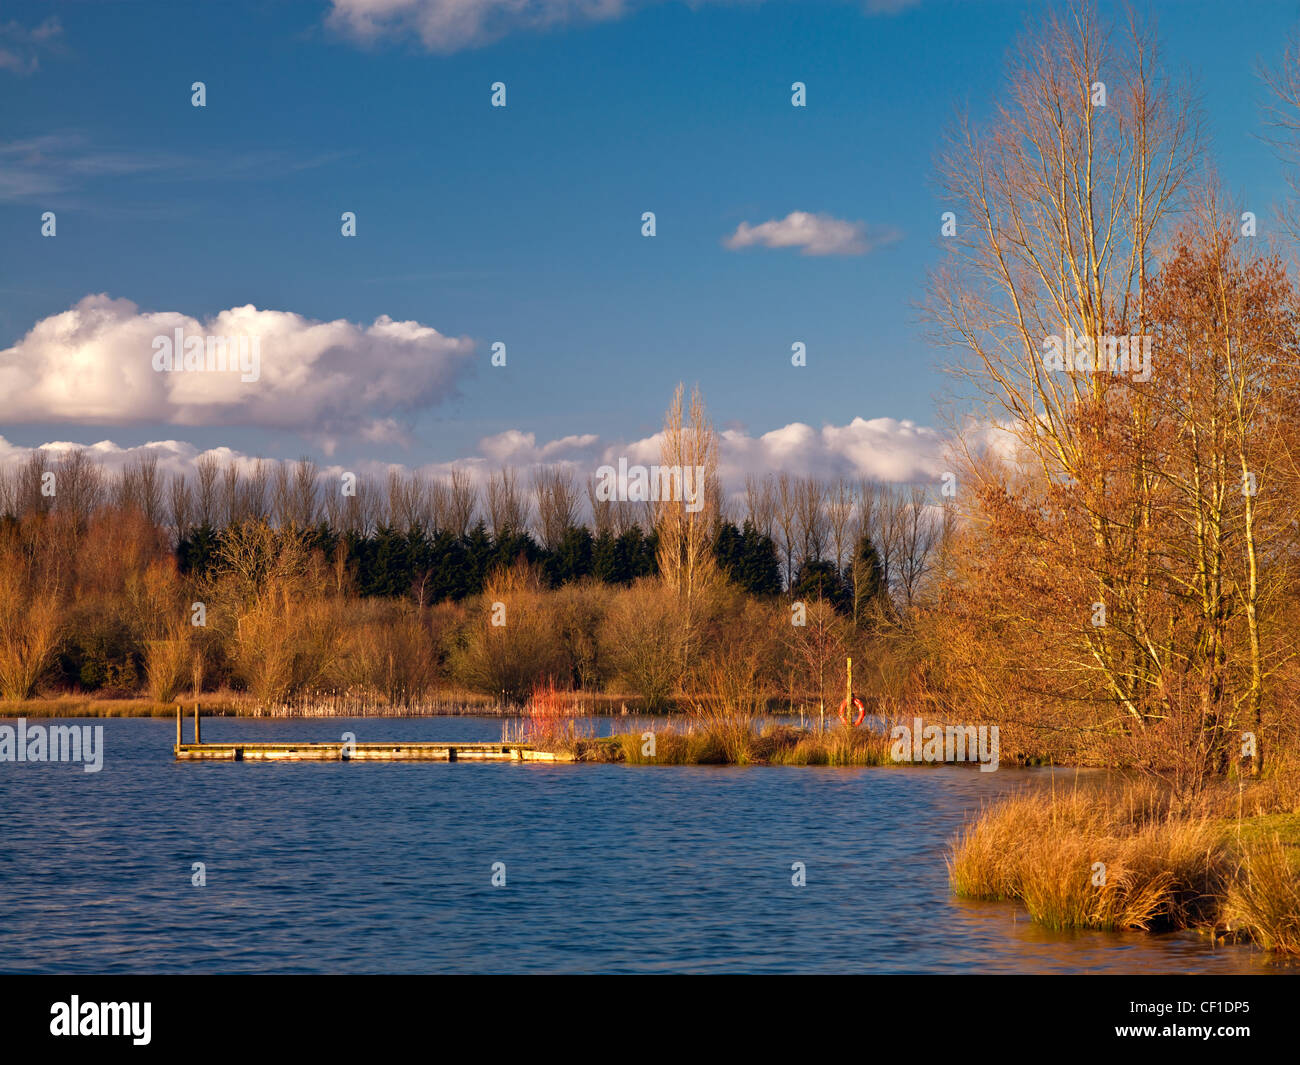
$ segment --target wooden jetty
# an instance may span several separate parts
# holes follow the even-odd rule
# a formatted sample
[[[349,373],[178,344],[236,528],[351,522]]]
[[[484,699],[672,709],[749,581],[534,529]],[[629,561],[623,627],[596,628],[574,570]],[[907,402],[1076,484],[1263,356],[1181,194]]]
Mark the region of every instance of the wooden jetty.
[[[574,760],[568,754],[537,750],[533,745],[501,741],[481,742],[438,741],[346,742],[239,742],[205,743],[201,741],[198,705],[194,717],[194,743],[183,743],[181,708],[177,706],[175,755],[178,760],[219,760],[234,761],[257,760],[368,761],[514,761],[563,762]]]

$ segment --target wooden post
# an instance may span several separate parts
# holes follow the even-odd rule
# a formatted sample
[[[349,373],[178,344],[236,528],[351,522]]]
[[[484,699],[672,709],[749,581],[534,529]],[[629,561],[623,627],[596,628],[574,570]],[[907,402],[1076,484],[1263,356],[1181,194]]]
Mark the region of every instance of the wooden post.
[[[196,701],[194,713],[194,741],[196,745],[201,744],[200,729],[200,724],[199,705]]]
[[[852,671],[852,660],[849,656],[846,660],[847,664],[846,669],[846,694],[845,711],[848,722],[853,720]]]
[[[176,704],[176,744],[178,748],[182,745],[183,740],[182,735],[182,709],[180,704]]]

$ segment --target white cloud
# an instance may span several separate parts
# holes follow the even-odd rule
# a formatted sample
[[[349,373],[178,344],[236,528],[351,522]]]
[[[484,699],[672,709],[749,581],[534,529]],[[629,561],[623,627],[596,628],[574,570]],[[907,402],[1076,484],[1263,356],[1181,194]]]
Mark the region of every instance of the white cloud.
[[[793,211],[782,219],[774,219],[755,225],[744,222],[723,242],[726,247],[735,250],[758,246],[773,248],[800,247],[803,255],[860,255],[900,239],[901,235],[892,228],[869,232],[864,223],[841,220],[827,214]]]
[[[98,211],[141,210],[120,206],[106,188],[114,179],[138,179],[143,176],[155,180],[228,182],[273,179],[330,163],[345,154],[337,150],[303,157],[281,147],[249,148],[233,156],[208,149],[184,154],[164,149],[105,146],[94,137],[76,130],[45,133],[20,140],[0,141],[0,202],[39,202],[44,207],[86,207],[91,201],[86,194],[94,193]]]
[[[415,33],[428,51],[448,53],[489,43],[518,30],[537,30],[574,22],[590,22],[621,17],[630,7],[624,0],[333,0],[327,23],[345,34],[366,42],[388,35]]]
[[[825,425],[819,430],[798,421],[755,437],[732,429],[721,433],[720,470],[723,482],[732,492],[743,487],[746,476],[777,472],[825,478],[862,478],[884,482],[928,482],[936,479],[951,466],[944,459],[949,442],[943,432],[908,421],[884,417],[871,419],[856,418],[844,426]]]
[[[368,44],[381,38],[413,34],[427,51],[446,54],[491,43],[514,32],[543,30],[563,25],[613,20],[641,8],[662,4],[666,0],[332,0],[327,23],[338,32]],[[918,4],[921,0],[865,0],[861,9],[866,16],[892,15]],[[737,4],[747,0],[683,0],[692,8],[712,4]]]
[[[51,16],[29,29],[15,20],[0,23],[0,70],[7,70],[21,75],[35,73],[39,68],[40,52],[57,49],[57,43],[62,33],[62,27],[57,17]]]
[[[846,425],[815,428],[798,421],[756,436],[737,429],[719,433],[719,472],[725,491],[732,496],[742,496],[747,476],[783,472],[798,476],[859,479],[898,483],[934,482],[953,465],[945,459],[950,441],[937,429],[891,418],[855,419]],[[453,469],[466,470],[480,487],[491,473],[504,465],[524,473],[537,466],[561,466],[571,471],[580,485],[604,463],[615,464],[623,456],[631,463],[654,464],[659,458],[662,433],[630,441],[602,440],[594,434],[574,434],[538,443],[535,433],[512,429],[481,439],[474,456],[415,467],[378,460],[353,460],[345,469],[382,480],[390,470],[445,477]],[[108,470],[115,472],[143,453],[156,454],[160,469],[170,473],[192,473],[197,460],[206,452],[179,440],[163,440],[127,449],[105,439],[85,449]],[[35,449],[15,446],[0,437],[0,471],[22,462]],[[224,447],[210,450],[222,463],[233,462],[245,469],[255,460],[247,453]],[[55,455],[81,445],[53,441],[42,447]],[[323,472],[335,477],[345,466],[323,465]]]
[[[86,296],[74,308],[39,321],[16,345],[0,352],[0,422],[72,422],[96,425],[167,424],[182,426],[251,426],[296,431],[319,439],[354,434],[378,443],[402,438],[402,416],[432,407],[451,396],[475,349],[470,339],[446,337],[427,325],[381,316],[367,327],[340,319],[326,323],[285,311],[260,310],[251,305],[227,309],[203,321],[175,311],[145,312],[132,302],[103,294]],[[173,335],[178,327],[187,336],[260,337],[260,378],[248,383],[238,373],[214,371],[165,373],[153,370],[154,338]]]
[[[479,449],[485,457],[502,464],[523,466],[554,461],[574,452],[587,453],[599,439],[595,434],[571,435],[537,446],[535,433],[511,429],[480,440]]]

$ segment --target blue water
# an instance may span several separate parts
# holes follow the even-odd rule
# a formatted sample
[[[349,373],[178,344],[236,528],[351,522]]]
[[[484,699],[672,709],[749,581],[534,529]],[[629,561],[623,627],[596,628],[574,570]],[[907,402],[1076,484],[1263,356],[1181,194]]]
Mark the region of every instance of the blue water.
[[[7,972],[970,972],[1269,972],[1264,956],[1246,947],[1213,947],[1196,935],[1057,934],[1032,925],[1014,905],[965,903],[948,893],[945,844],[981,801],[1048,776],[1033,770],[645,767],[492,763],[176,763],[171,754],[175,723],[162,719],[79,720],[104,726],[105,767],[94,775],[73,764],[0,764],[0,970]],[[204,720],[204,740],[340,739],[499,739],[500,718]],[[193,862],[205,862],[207,886],[191,885]],[[791,885],[793,862],[805,862],[807,886]],[[492,865],[505,862],[506,886],[492,887]]]

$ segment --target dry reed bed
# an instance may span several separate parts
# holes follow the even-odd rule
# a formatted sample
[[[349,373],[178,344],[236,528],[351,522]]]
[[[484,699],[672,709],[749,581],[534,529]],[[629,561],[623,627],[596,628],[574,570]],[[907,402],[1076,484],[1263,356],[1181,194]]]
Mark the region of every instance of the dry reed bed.
[[[1283,954],[1300,954],[1300,821],[1294,796],[1272,781],[1246,789],[1208,789],[1181,803],[1150,783],[1132,782],[1115,789],[1082,784],[1065,791],[1033,791],[1010,796],[987,808],[953,842],[949,863],[950,883],[957,894],[972,898],[1015,901],[1024,905],[1034,920],[1050,928],[1131,929],[1157,931],[1194,928],[1224,939],[1250,942]],[[1272,815],[1271,831],[1250,831],[1260,815]]]
[[[778,723],[762,724],[752,716],[720,713],[687,713],[678,721],[661,723],[653,729],[653,741],[643,732],[597,737],[590,727],[580,728],[567,713],[535,698],[521,720],[503,729],[503,739],[573,755],[577,761],[650,765],[746,765],[875,766],[896,765],[890,754],[889,729],[848,727],[838,722],[821,730]]]

